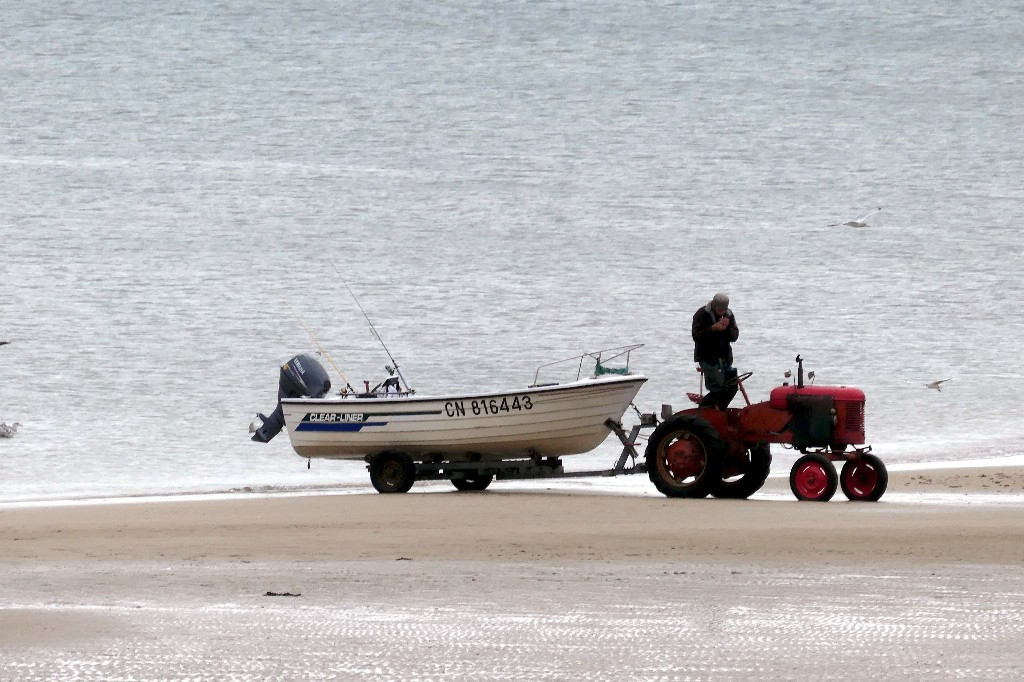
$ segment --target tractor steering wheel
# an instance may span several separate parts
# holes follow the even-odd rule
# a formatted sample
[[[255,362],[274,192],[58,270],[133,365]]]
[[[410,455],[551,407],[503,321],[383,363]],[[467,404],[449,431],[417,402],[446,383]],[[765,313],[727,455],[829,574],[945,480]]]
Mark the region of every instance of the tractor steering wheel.
[[[738,385],[752,376],[753,372],[749,371],[739,375],[727,381],[725,385]]]

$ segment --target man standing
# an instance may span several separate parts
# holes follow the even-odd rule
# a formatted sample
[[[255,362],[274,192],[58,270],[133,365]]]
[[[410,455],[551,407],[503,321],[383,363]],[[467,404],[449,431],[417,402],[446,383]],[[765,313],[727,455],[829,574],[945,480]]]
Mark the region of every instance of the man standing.
[[[737,371],[732,367],[733,357],[731,343],[738,339],[739,331],[735,317],[729,307],[729,296],[718,292],[708,304],[698,309],[692,319],[692,336],[695,344],[694,359],[700,365],[708,391],[700,403],[701,406],[716,406],[723,410],[728,406],[738,390],[735,380],[728,386],[728,381],[736,379]]]

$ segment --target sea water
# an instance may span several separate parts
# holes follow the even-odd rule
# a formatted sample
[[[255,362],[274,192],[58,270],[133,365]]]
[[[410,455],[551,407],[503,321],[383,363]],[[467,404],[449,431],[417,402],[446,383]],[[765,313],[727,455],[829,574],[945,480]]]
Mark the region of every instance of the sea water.
[[[291,1],[120,3],[80,0],[45,6],[5,2],[1,45],[0,324],[0,421],[22,424],[15,438],[0,440],[0,501],[237,490],[275,490],[367,485],[364,463],[298,459],[283,434],[268,445],[249,441],[249,421],[275,406],[279,365],[297,353],[319,350],[336,383],[380,382],[390,360],[346,287],[347,283],[419,394],[524,387],[540,364],[605,347],[644,342],[630,366],[651,378],[636,399],[640,411],[686,406],[685,393],[697,390],[689,328],[692,313],[717,291],[728,291],[742,333],[734,351],[752,401],[763,400],[800,355],[817,383],[859,386],[867,395],[867,438],[885,462],[953,461],[1024,453],[1024,265],[1020,253],[1024,167],[1024,9],[1012,3],[942,1],[916,9],[899,2],[482,2],[322,3]],[[621,447],[611,438],[593,453],[566,460],[569,468],[611,467]],[[866,228],[825,226],[880,205]],[[940,392],[923,384],[950,377]]]

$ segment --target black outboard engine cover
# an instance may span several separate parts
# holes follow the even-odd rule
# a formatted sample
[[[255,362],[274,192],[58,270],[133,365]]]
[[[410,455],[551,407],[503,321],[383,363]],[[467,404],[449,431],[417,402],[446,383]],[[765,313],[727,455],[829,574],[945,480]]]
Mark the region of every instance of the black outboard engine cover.
[[[302,397],[321,398],[329,392],[331,383],[327,373],[315,358],[307,354],[302,354],[292,358],[281,367],[279,383],[278,403],[276,409],[268,416],[257,414],[262,423],[254,432],[251,440],[266,443],[276,436],[284,426],[283,409],[280,400],[286,398],[297,398]]]

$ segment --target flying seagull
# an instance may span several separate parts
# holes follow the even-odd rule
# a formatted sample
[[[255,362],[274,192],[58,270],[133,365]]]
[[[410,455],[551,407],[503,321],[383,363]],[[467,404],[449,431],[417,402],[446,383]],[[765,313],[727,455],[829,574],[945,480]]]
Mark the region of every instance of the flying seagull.
[[[880,206],[865,212],[864,212],[845,222],[840,222],[829,224],[828,227],[838,226],[865,227],[867,226],[866,219],[870,216],[882,210],[883,207]]]
[[[925,383],[926,388],[934,389],[941,392],[942,388],[942,384],[946,382],[953,380],[948,378]]]

